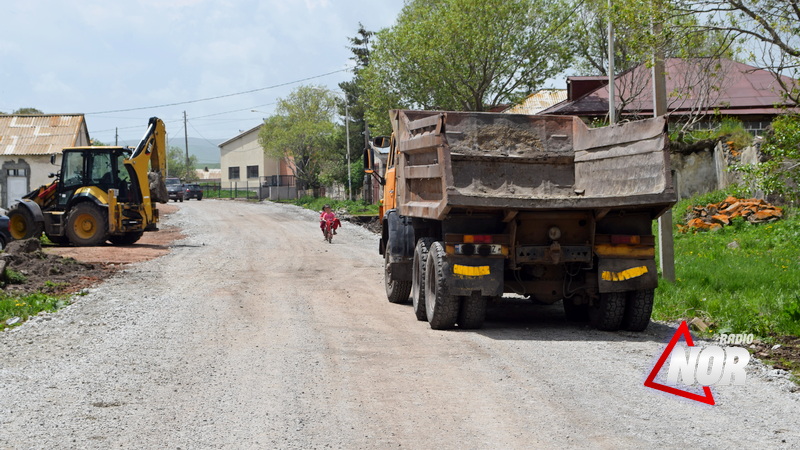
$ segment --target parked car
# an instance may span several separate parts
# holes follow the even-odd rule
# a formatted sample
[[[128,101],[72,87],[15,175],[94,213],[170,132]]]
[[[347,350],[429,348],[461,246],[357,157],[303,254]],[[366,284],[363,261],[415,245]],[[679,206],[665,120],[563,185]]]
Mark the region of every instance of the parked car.
[[[203,194],[202,188],[197,184],[184,184],[183,198],[187,200],[195,197],[198,201],[202,200]]]
[[[165,182],[167,187],[168,196],[169,200],[180,201],[182,202],[184,199],[184,186],[178,178],[166,178]]]
[[[9,231],[9,217],[3,213],[0,217],[0,250],[5,249],[6,245],[11,242],[12,238]]]

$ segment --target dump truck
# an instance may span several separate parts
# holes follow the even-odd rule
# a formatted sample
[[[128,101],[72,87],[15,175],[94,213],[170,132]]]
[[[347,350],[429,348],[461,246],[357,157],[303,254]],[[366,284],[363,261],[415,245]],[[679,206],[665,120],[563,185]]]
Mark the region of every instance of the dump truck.
[[[9,232],[14,239],[38,238],[43,232],[53,243],[86,246],[98,245],[108,241],[116,245],[127,245],[136,243],[146,231],[156,231],[159,218],[156,203],[166,203],[168,199],[164,179],[166,172],[166,133],[163,121],[155,116],[149,120],[146,132],[136,148],[113,146],[88,146],[62,149],[61,170],[51,175],[54,179],[50,184],[42,186],[27,194],[9,209]],[[56,165],[56,155],[52,155],[51,163]]]
[[[670,171],[666,119],[656,118],[599,128],[588,128],[579,117],[470,112],[392,110],[390,115],[393,131],[391,137],[376,137],[374,145],[390,148],[383,175],[376,173],[374,146],[365,150],[365,171],[383,184],[379,252],[384,258],[386,295],[391,303],[412,303],[417,319],[429,322],[431,329],[480,328],[484,324],[487,302],[498,301],[502,296],[527,298],[539,304],[553,304],[562,300],[567,319],[588,321],[597,329],[641,331],[649,325],[658,279],[652,223],[676,202]]]

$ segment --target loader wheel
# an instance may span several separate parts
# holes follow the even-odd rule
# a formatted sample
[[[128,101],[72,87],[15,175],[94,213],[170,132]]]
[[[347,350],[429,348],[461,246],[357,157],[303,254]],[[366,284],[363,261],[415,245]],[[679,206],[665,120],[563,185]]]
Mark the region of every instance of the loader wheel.
[[[608,293],[600,294],[600,298],[589,309],[589,317],[591,325],[599,330],[610,331],[618,330],[622,322],[626,300],[624,291],[615,293]]]
[[[60,236],[50,235],[46,233],[45,233],[48,239],[54,244],[62,246],[64,245],[68,245],[69,243],[69,239],[65,236]]]
[[[122,235],[111,235],[107,238],[112,244],[117,245],[131,245],[138,241],[142,236],[144,232],[138,231],[140,232],[129,232]]]
[[[402,280],[393,280],[392,276],[390,260],[390,243],[387,242],[386,249],[384,253],[385,261],[385,287],[388,300],[392,303],[399,304],[404,304],[408,302],[412,286],[411,281]]]
[[[473,291],[471,295],[463,297],[460,306],[457,321],[459,328],[468,329],[478,329],[482,327],[484,323],[486,314],[487,297],[482,295],[480,291]]]
[[[453,295],[448,294],[446,286],[445,259],[445,251],[441,242],[434,242],[430,247],[425,270],[425,302],[427,318],[431,328],[437,330],[452,329],[457,321],[459,310],[459,298]]]
[[[411,293],[413,309],[416,316],[419,321],[427,321],[427,313],[425,303],[425,272],[430,245],[434,242],[433,238],[426,237],[420,239],[417,243],[414,253],[414,258],[412,268],[412,288]]]
[[[630,291],[626,293],[626,303],[625,310],[622,321],[622,328],[629,331],[642,331],[649,325],[654,301],[654,289],[642,289],[644,290]]]
[[[31,238],[40,236],[43,231],[43,223],[35,221],[33,215],[30,210],[20,204],[18,204],[9,210],[8,214],[9,220],[9,231],[13,239],[18,240]]]
[[[67,226],[66,233],[71,243],[77,246],[92,246],[102,244],[107,239],[108,223],[108,217],[100,208],[92,203],[84,202],[75,206],[69,214],[67,221]]]

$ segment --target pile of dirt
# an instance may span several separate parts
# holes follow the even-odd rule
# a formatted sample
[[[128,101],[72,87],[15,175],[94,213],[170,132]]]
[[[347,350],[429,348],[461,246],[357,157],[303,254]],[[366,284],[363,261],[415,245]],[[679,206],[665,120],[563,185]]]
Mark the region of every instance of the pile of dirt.
[[[491,124],[477,127],[465,133],[463,140],[451,142],[451,152],[469,156],[480,156],[487,155],[496,156],[529,157],[543,156],[544,147],[537,133],[528,129],[506,125]]]
[[[800,375],[800,337],[794,336],[782,336],[774,335],[770,337],[769,342],[756,341],[750,346],[754,356],[769,364],[775,368],[793,372]]]
[[[763,200],[753,199],[741,199],[733,197],[728,197],[723,202],[701,206],[694,206],[687,215],[685,225],[678,224],[679,231],[684,232],[696,230],[716,230],[730,224],[735,217],[742,217],[751,223],[763,223],[776,221],[783,216],[783,210]]]
[[[9,243],[2,255],[2,271],[1,278],[4,291],[9,294],[24,295],[39,292],[54,294],[61,294],[72,293],[93,285],[114,273],[115,268],[105,264],[89,263],[81,262],[76,259],[49,254],[43,251],[39,239],[26,239]]]

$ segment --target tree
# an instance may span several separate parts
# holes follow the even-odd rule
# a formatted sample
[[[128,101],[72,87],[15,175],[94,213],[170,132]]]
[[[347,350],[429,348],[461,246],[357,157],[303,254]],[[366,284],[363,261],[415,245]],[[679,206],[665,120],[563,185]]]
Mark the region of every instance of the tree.
[[[638,102],[642,97],[650,97],[649,86],[653,55],[657,52],[667,58],[681,58],[691,69],[683,74],[684,83],[668,95],[671,99],[670,109],[680,108],[691,98],[695,109],[692,114],[684,115],[684,127],[690,127],[713,107],[722,87],[726,73],[720,58],[731,58],[734,54],[734,38],[731,34],[720,31],[701,31],[697,26],[699,22],[695,15],[682,15],[669,1],[627,2],[613,1],[609,6],[609,0],[584,0],[577,3],[577,20],[573,21],[573,46],[578,74],[608,76],[608,25],[610,20],[614,34],[614,56],[615,74],[618,78],[615,84],[615,100],[617,109],[621,111]],[[634,118],[652,114],[652,111],[642,111],[640,116],[633,110],[628,109],[629,117]],[[657,22],[661,24],[660,33],[654,33],[652,24]]]
[[[354,76],[352,80],[340,83],[339,87],[344,94],[345,100],[338,105],[338,112],[343,121],[348,121],[350,148],[349,158],[352,166],[348,169],[346,164],[348,159],[347,151],[347,136],[341,134],[341,141],[337,143],[337,147],[343,149],[341,160],[330,168],[331,181],[347,186],[350,179],[354,191],[358,191],[363,183],[363,170],[361,160],[364,147],[369,134],[366,119],[366,105],[365,82],[362,73],[365,68],[369,66],[370,56],[370,41],[375,33],[367,30],[360,22],[356,37],[348,38],[351,44],[350,49],[353,55],[350,59],[356,64],[353,70]]]
[[[382,124],[382,132],[388,132],[388,109],[400,107],[431,109],[482,111],[498,105],[522,99],[549,78],[564,70],[570,55],[565,41],[567,28],[563,27],[572,11],[567,0],[409,0],[401,11],[394,26],[378,32],[370,57],[370,64],[364,71],[369,101],[367,118],[369,122]]]
[[[800,78],[800,16],[800,1],[796,0],[675,0],[677,13],[705,18],[705,22],[696,26],[699,31],[714,31],[728,33],[745,40],[749,43],[748,55],[751,62],[775,73],[777,82],[784,92],[788,100],[796,104],[800,102],[800,85],[789,79],[781,77],[782,74],[795,80]]]
[[[20,108],[13,112],[12,114],[17,115],[17,114],[21,115],[28,114],[43,114],[43,112],[42,111],[35,108],[28,107],[26,108]]]
[[[287,159],[300,188],[318,188],[320,184],[320,175],[326,162],[335,159],[335,140],[340,128],[333,122],[337,101],[336,96],[324,87],[318,86],[300,86],[284,99],[279,99],[276,109],[276,114],[265,119],[264,125],[259,133],[259,142],[266,153],[274,157]]]
[[[184,181],[196,181],[198,178],[194,168],[197,164],[197,158],[194,154],[189,157],[189,163],[187,166],[187,162],[183,148],[173,146],[169,148],[167,156],[167,177],[177,177]]]
[[[800,115],[794,114],[786,114],[775,118],[761,146],[761,150],[764,160],[754,165],[741,165],[734,167],[739,171],[743,172],[745,184],[768,195],[777,195],[781,200],[796,203],[800,200]]]

